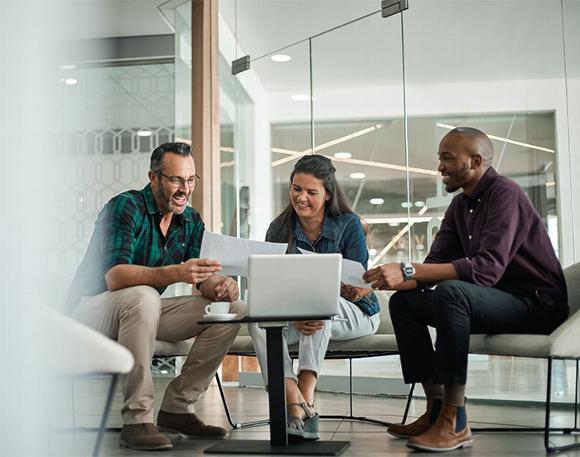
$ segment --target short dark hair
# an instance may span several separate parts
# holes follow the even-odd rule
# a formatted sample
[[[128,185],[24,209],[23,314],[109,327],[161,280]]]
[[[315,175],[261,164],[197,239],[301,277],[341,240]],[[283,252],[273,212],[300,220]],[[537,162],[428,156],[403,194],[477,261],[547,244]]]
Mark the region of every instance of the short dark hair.
[[[192,155],[191,147],[187,144],[182,142],[168,142],[162,144],[153,150],[150,161],[150,170],[160,174],[162,168],[164,155],[167,153],[171,153],[186,157]]]
[[[447,134],[452,135],[456,134],[470,139],[474,147],[469,149],[471,154],[478,154],[482,157],[485,167],[489,167],[493,161],[494,151],[493,145],[489,137],[481,130],[471,127],[456,127]]]

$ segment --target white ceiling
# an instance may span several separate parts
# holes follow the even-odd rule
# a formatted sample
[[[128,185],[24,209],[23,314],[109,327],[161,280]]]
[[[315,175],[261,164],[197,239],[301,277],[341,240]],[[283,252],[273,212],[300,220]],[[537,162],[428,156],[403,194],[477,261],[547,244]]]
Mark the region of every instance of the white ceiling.
[[[403,35],[399,15],[384,20],[378,14],[313,39],[312,44],[314,77],[323,78],[325,86],[370,85],[402,81],[401,44],[404,37],[407,82],[471,81],[561,77],[564,73],[561,6],[559,0],[409,0],[409,8],[403,15]],[[254,59],[280,48],[379,10],[381,0],[219,0],[220,12],[243,49]],[[73,3],[77,19],[66,24],[78,38],[151,35],[172,33],[170,11],[188,0],[78,0]],[[254,63],[267,90],[292,90],[308,82],[308,43],[302,43],[284,52],[294,56],[293,63],[284,65],[274,64],[268,59]],[[564,20],[568,45],[567,50],[568,76],[580,76],[580,37],[580,0],[564,0]],[[456,64],[462,59],[468,63],[464,67]],[[366,69],[363,81],[360,75],[360,68]]]
[[[157,6],[167,3],[163,0],[76,0],[66,5],[68,18],[72,18],[66,25],[71,36],[78,39],[86,39],[151,35],[156,35],[172,33],[172,30],[159,12]]]
[[[399,16],[383,19],[380,13],[312,39],[313,77],[321,79],[325,87],[352,85],[375,85],[402,82],[402,42],[405,48],[406,79],[408,83],[507,80],[560,78],[565,74],[562,41],[562,15],[559,1],[491,0],[410,0],[402,22]],[[379,9],[380,0],[237,0],[237,22],[233,0],[221,0],[220,10],[233,33],[237,32],[239,44],[254,59],[280,48]],[[308,86],[308,43],[301,43],[283,52],[293,57],[291,64],[275,64],[268,59],[253,63],[267,91],[296,90]],[[580,2],[574,0],[565,4],[568,43],[580,43]],[[580,75],[580,49],[568,46],[568,75]],[[360,68],[365,70],[363,79]]]

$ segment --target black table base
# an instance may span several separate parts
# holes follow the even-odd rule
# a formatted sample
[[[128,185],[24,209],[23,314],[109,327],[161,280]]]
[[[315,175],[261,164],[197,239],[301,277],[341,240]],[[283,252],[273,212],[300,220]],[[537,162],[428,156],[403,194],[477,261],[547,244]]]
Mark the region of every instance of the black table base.
[[[287,420],[285,382],[283,362],[283,340],[282,331],[286,324],[287,319],[281,317],[264,319],[254,318],[245,318],[240,320],[217,322],[210,323],[244,323],[260,322],[266,331],[268,360],[269,385],[268,387],[269,395],[270,440],[224,440],[204,450],[208,454],[256,454],[279,455],[339,455],[350,446],[350,441],[311,441],[289,442],[286,430]],[[321,319],[309,319],[318,320],[328,319],[330,316],[321,316]],[[204,321],[205,325],[210,322]]]
[[[350,446],[350,441],[308,441],[297,443],[291,443],[286,446],[272,446],[269,440],[225,440],[204,450],[204,453],[211,454],[240,454],[273,455],[292,455],[335,456],[339,455]]]

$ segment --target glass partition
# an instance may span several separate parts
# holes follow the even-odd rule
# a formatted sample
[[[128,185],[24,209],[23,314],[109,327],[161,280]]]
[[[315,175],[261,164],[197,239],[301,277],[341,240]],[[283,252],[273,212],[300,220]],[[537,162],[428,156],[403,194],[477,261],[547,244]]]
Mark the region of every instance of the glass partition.
[[[296,161],[304,155],[312,152],[311,104],[310,63],[310,47],[308,41],[300,43],[277,51],[252,62],[252,68],[260,79],[267,94],[267,105],[270,128],[270,161],[272,185],[273,211],[273,217],[280,213],[288,204],[288,188],[290,175]]]
[[[563,261],[566,253],[562,240],[562,225],[570,215],[560,206],[561,172],[568,160],[566,81],[562,35],[562,10],[560,2],[448,1],[411,0],[403,17],[405,32],[404,37],[409,148],[409,167],[436,170],[438,143],[444,135],[458,125],[479,128],[490,136],[495,150],[493,165],[498,172],[515,180],[526,192],[545,223],[556,253]],[[542,401],[544,393],[538,384],[543,384],[545,361],[479,356],[470,356],[468,387],[471,397],[500,398]],[[411,253],[413,261],[422,261],[429,249],[433,236],[453,195],[446,194],[439,177],[410,173],[411,204],[413,212],[424,214],[412,226]],[[556,367],[558,384],[566,384],[565,364]],[[534,381],[525,382],[532,372]],[[517,383],[511,381],[515,377],[519,378]]]
[[[557,255],[565,266],[580,257],[574,202],[580,190],[573,177],[580,172],[580,165],[572,152],[580,143],[578,133],[569,127],[580,122],[580,110],[575,95],[580,93],[579,75],[578,2],[501,1],[409,0],[409,10],[385,19],[367,3],[339,2],[344,8],[323,7],[324,2],[312,1],[311,15],[303,24],[291,20],[293,13],[277,4],[276,13],[256,10],[256,4],[231,2],[224,21],[239,31],[235,57],[252,55],[251,69],[236,76],[245,88],[253,77],[261,91],[247,93],[256,110],[262,109],[269,134],[264,137],[271,159],[271,188],[258,178],[262,191],[253,202],[264,208],[270,200],[274,208],[269,217],[265,211],[255,224],[261,226],[260,239],[272,218],[287,205],[288,178],[297,157],[316,151],[335,160],[339,178],[356,212],[369,223],[371,264],[405,260],[424,261],[450,199],[437,172],[437,147],[443,135],[456,126],[473,126],[490,134],[496,151],[493,165],[501,173],[515,180],[526,192],[545,223]],[[482,357],[472,359],[471,393],[482,398],[514,397],[513,383],[508,379],[500,388],[491,388],[509,372],[540,375],[543,369],[540,362]],[[401,378],[397,361],[368,359],[355,362],[367,373],[380,378]],[[531,383],[520,390],[521,397],[540,399],[543,389]],[[346,374],[341,361],[324,365],[324,374]],[[558,381],[563,387],[569,369],[562,364]],[[387,393],[376,382],[373,392]]]
[[[380,11],[312,39],[313,113],[315,152],[332,158],[337,169],[337,177],[349,198],[354,211],[367,221],[369,228],[370,265],[391,261],[408,260],[408,210],[405,204],[408,200],[406,181],[407,172],[406,161],[405,128],[401,20],[399,15],[383,18]]]

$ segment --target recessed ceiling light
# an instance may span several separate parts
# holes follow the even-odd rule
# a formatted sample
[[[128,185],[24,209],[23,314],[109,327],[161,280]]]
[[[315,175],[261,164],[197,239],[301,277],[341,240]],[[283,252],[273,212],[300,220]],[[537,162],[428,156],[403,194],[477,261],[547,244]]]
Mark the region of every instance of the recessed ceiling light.
[[[352,157],[352,154],[348,152],[336,152],[338,153],[334,153],[334,157],[338,159],[348,159]]]
[[[152,135],[152,131],[143,129],[144,130],[139,130],[137,133],[138,136],[143,137],[148,137]]]
[[[412,207],[412,203],[410,202],[402,202],[401,205],[402,208],[410,208]]]
[[[304,94],[296,94],[298,95],[294,95],[290,98],[295,101],[308,101],[311,99],[310,95]]]
[[[393,227],[397,227],[401,224],[397,222],[391,222],[387,224],[390,226]]]
[[[67,78],[62,81],[67,85],[76,85],[78,82],[78,80],[74,78]]]
[[[414,204],[415,207],[421,208],[425,206],[425,202],[423,201],[416,201]]]
[[[384,199],[382,198],[372,198],[368,201],[372,204],[375,205],[382,205],[384,203]]]
[[[353,172],[355,173],[351,173],[350,176],[351,179],[364,179],[366,176],[366,174],[361,172]]]
[[[281,54],[275,54],[277,55],[273,55],[270,57],[272,61],[277,62],[287,62],[291,60],[291,58],[289,55]]]

